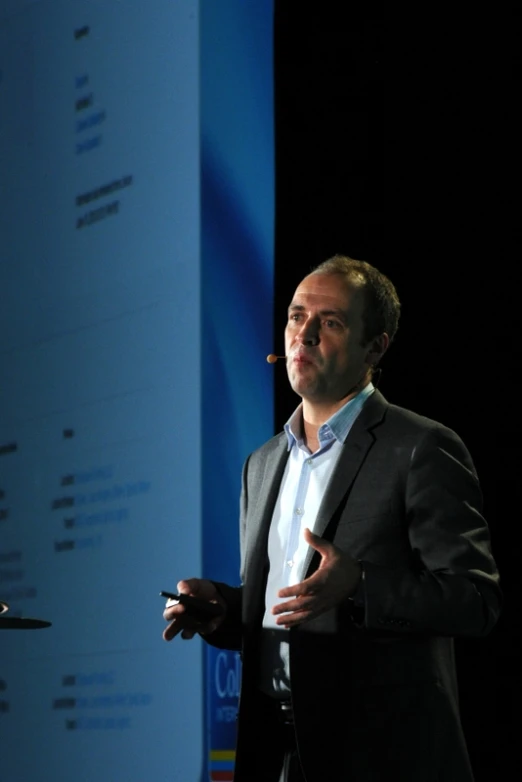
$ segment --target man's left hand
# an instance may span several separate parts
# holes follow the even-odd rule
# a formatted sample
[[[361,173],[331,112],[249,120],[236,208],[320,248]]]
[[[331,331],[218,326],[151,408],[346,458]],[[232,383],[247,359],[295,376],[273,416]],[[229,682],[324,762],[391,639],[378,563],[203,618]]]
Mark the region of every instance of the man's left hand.
[[[314,534],[307,527],[304,531],[305,541],[321,555],[321,561],[317,570],[308,578],[295,585],[281,589],[277,595],[282,598],[291,598],[272,607],[272,614],[278,616],[276,623],[282,627],[289,628],[322,614],[352,596],[356,590],[362,575],[361,567],[357,561],[331,543]]]

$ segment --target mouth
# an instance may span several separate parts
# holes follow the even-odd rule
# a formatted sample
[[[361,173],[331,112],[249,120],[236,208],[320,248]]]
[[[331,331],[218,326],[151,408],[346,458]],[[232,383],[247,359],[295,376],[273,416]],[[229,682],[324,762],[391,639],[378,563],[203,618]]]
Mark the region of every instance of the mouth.
[[[312,359],[308,356],[302,353],[298,353],[293,356],[292,361],[295,363],[300,365],[313,364],[313,363]]]

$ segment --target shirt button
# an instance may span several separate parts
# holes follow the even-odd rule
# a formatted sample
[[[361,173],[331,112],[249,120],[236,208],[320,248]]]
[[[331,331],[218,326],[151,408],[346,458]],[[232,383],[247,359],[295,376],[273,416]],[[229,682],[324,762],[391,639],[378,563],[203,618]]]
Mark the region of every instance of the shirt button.
[[[304,514],[304,509],[302,508],[296,508],[295,513],[300,516]]]
[[[313,461],[312,458],[308,458],[306,461],[306,464],[311,465]]]
[[[288,560],[286,563],[289,568],[293,567],[294,562],[292,561],[294,560]]]

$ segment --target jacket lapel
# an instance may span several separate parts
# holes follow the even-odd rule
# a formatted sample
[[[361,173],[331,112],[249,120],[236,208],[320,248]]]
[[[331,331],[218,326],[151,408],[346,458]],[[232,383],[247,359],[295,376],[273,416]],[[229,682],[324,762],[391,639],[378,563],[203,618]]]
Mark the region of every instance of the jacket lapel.
[[[253,500],[256,507],[249,509],[249,518],[248,537],[245,542],[246,548],[245,552],[244,573],[257,572],[260,563],[267,559],[268,539],[268,533],[274,509],[288,457],[287,438],[283,432],[272,441],[273,446],[267,453],[257,479],[258,483]]]
[[[348,493],[375,439],[372,429],[381,422],[384,415],[387,404],[381,393],[375,389],[373,394],[368,398],[355,422],[349,432],[327,486],[319,509],[314,529],[317,535],[322,536],[331,520]],[[309,576],[309,570],[315,550],[310,547],[305,562],[304,572]]]

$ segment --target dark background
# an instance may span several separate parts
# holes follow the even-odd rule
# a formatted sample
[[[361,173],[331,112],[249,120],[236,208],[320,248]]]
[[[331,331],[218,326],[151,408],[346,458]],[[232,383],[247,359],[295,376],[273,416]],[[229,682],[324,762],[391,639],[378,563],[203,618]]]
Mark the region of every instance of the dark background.
[[[520,547],[521,424],[517,397],[520,330],[520,120],[520,22],[516,14],[471,11],[461,17],[436,6],[419,14],[352,9],[350,3],[320,3],[320,7],[275,0],[276,223],[275,352],[282,354],[286,308],[297,284],[314,265],[337,252],[370,261],[393,279],[404,307],[396,341],[383,361],[379,388],[390,401],[441,421],[460,434],[471,451],[481,480],[495,554],[501,575],[505,601],[502,618],[488,639],[457,641],[463,719],[477,781],[521,776],[518,706],[521,702]],[[289,390],[283,361],[274,366],[276,381],[276,431],[280,429],[300,400]]]

